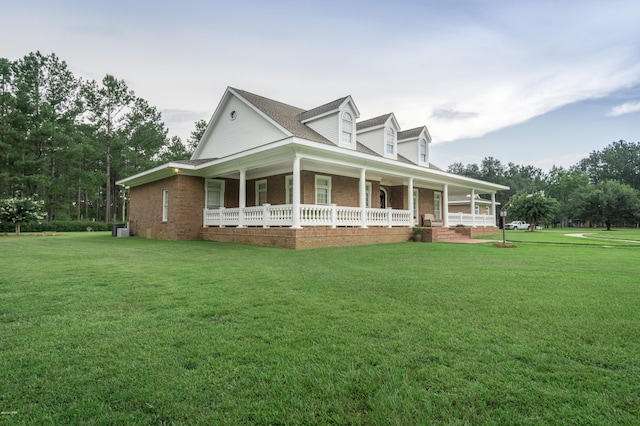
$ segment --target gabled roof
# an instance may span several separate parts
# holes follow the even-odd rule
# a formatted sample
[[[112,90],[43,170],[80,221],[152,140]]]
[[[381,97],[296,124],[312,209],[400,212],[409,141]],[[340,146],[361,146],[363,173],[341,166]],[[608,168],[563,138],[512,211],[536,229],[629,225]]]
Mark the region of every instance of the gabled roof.
[[[356,123],[356,132],[372,130],[376,128],[384,126],[390,119],[399,131],[400,127],[395,117],[394,113],[390,113],[384,115],[367,120],[360,122]]]
[[[426,126],[423,126],[398,132],[397,138],[399,142],[405,140],[418,138],[423,131],[424,131],[427,137],[427,142],[431,142],[431,137]]]
[[[309,127],[300,122],[298,116],[306,111],[305,110],[280,102],[270,99],[239,89],[229,88],[234,92],[252,105],[272,120],[290,132],[293,136],[329,145],[336,145]]]
[[[373,127],[383,126],[389,118],[393,114],[391,113],[383,115],[356,123],[356,128],[358,131]]]
[[[345,100],[349,98],[348,96],[336,100],[326,104],[301,113],[298,117],[299,121],[303,122],[311,118],[325,114],[325,113],[337,110],[342,104]]]

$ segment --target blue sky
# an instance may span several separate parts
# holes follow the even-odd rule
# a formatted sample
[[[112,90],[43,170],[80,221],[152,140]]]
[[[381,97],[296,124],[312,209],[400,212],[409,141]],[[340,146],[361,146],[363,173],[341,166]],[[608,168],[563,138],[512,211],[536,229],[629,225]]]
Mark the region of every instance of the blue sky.
[[[432,161],[443,168],[454,162],[477,163],[488,155],[507,162],[535,165],[546,170],[553,165],[567,166],[619,139],[640,142],[640,9],[636,0],[492,1],[475,0],[411,1],[255,1],[122,1],[96,2],[89,0],[3,1],[3,24],[0,28],[0,56],[15,60],[37,49],[44,54],[56,53],[78,77],[100,80],[107,72],[125,80],[131,89],[160,109],[171,134],[186,139],[197,119],[209,119],[227,86],[236,87],[303,108],[311,108],[351,94],[361,112],[361,120],[394,111],[403,130],[427,124],[434,141],[431,147]]]

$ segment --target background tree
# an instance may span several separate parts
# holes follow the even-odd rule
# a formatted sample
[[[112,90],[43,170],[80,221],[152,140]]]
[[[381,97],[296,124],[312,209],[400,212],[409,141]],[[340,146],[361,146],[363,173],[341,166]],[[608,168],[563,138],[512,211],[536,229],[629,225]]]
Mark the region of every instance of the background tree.
[[[194,130],[190,133],[190,137],[187,141],[187,149],[190,154],[193,154],[206,130],[208,123],[204,120],[199,120],[195,122],[195,126]]]
[[[627,142],[623,140],[612,143],[600,151],[594,151],[586,158],[580,161],[576,167],[589,175],[591,182],[595,184],[607,180],[617,180],[628,185],[637,190],[640,190],[640,143]]]
[[[549,196],[558,200],[558,211],[554,222],[559,222],[561,227],[565,227],[571,222],[579,217],[578,213],[580,206],[581,195],[588,189],[589,183],[589,176],[580,170],[575,168],[568,170],[561,167],[553,166],[547,177],[546,186],[546,192]]]
[[[105,161],[104,165],[105,175],[105,222],[109,222],[112,218],[112,194],[115,180],[112,175],[111,166],[111,149],[124,123],[123,117],[133,105],[135,98],[134,92],[129,90],[124,80],[119,80],[111,75],[105,75],[100,86],[94,81],[88,83],[84,89],[85,97],[87,101],[89,122],[94,126],[98,138],[104,145],[104,155]]]
[[[14,223],[16,236],[20,234],[20,230],[21,224],[44,219],[43,208],[43,203],[29,197],[23,198],[16,198],[0,199],[0,223]]]
[[[550,223],[556,213],[558,206],[558,202],[553,198],[546,196],[543,191],[537,191],[533,193],[518,192],[510,199],[507,205],[509,216],[526,221],[531,225],[530,230],[534,231],[537,225],[543,223]]]
[[[607,230],[611,230],[612,224],[623,224],[627,221],[632,221],[635,225],[640,215],[640,203],[637,191],[628,185],[614,180],[605,180],[589,187],[581,196],[581,202],[579,214],[581,218],[594,224],[601,223],[605,223]]]

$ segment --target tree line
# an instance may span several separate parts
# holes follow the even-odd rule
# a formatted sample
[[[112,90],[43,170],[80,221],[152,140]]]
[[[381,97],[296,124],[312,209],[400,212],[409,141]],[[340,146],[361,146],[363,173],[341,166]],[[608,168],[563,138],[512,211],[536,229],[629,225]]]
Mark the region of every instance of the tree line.
[[[537,167],[519,165],[512,163],[504,164],[492,157],[487,157],[479,164],[452,163],[447,170],[453,173],[509,186],[511,190],[498,192],[495,199],[503,206],[510,207],[509,217],[518,220],[526,220],[530,217],[532,221],[560,227],[580,225],[603,225],[610,229],[612,225],[627,226],[636,226],[640,220],[640,143],[621,140],[612,143],[601,150],[591,152],[588,157],[567,168],[554,166],[547,174]]]
[[[114,183],[120,179],[173,160],[188,159],[206,126],[204,119],[196,122],[190,137],[185,144],[177,137],[168,137],[168,131],[158,110],[128,88],[124,81],[108,74],[101,81],[85,80],[74,75],[65,62],[54,54],[46,55],[36,52],[14,61],[0,57],[0,199],[20,197],[36,197],[42,202],[46,220],[95,220],[109,222],[121,217],[123,195]]]
[[[92,220],[110,222],[122,218],[124,193],[114,185],[116,181],[170,161],[188,159],[199,141],[206,127],[204,119],[196,122],[188,140],[184,143],[176,136],[170,137],[159,110],[128,88],[124,81],[108,74],[100,81],[87,81],[77,77],[55,54],[46,55],[36,52],[14,61],[0,57],[0,199],[35,198],[42,204],[45,220]],[[505,164],[492,157],[487,157],[479,164],[452,163],[448,168],[448,172],[509,186],[510,191],[500,191],[495,198],[503,207],[528,195],[525,201],[533,202],[532,194],[542,194],[544,200],[556,200],[539,221],[564,227],[579,223],[636,224],[640,216],[638,193],[640,189],[640,144],[621,140],[591,154],[570,168],[554,167],[547,173],[531,165]]]

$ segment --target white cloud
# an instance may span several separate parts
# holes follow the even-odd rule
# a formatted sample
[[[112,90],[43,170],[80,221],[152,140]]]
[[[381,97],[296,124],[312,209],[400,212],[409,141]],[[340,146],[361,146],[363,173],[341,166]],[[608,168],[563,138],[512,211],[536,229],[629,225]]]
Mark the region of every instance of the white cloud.
[[[636,112],[640,111],[640,101],[629,101],[631,102],[626,102],[611,109],[605,116],[613,117]]]

